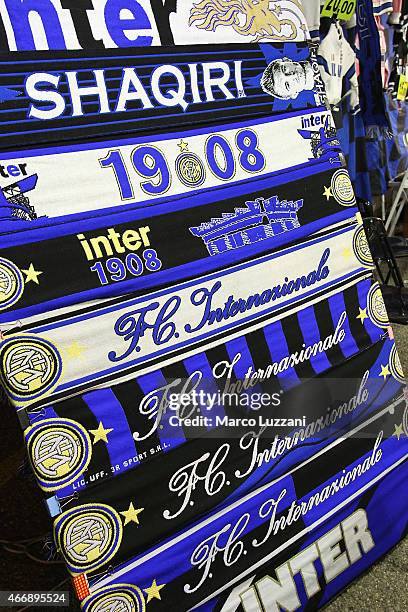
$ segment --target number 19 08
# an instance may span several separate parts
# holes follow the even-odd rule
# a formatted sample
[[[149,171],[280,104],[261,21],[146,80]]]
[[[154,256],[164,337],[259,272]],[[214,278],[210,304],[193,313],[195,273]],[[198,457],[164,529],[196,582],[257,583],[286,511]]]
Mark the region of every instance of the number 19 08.
[[[119,282],[125,280],[129,275],[135,277],[141,276],[145,270],[151,272],[155,272],[161,269],[162,263],[154,249],[145,249],[141,257],[133,253],[129,253],[126,257],[124,263],[119,257],[112,257],[107,259],[105,263],[98,261],[89,269],[97,273],[100,284],[105,285],[114,282]]]

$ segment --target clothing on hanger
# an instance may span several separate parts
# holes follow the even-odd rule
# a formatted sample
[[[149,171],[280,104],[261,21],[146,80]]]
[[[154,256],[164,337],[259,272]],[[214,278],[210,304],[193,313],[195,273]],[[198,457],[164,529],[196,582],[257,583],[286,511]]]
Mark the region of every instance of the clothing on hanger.
[[[355,71],[355,53],[345,38],[341,27],[338,22],[333,22],[327,35],[321,44],[318,53],[318,59],[320,66],[322,78],[325,84],[327,96],[330,104],[334,105],[339,103],[343,95],[343,79],[347,75],[350,81],[350,99],[351,109],[353,113],[358,112],[359,108],[359,101],[357,77]]]
[[[321,0],[303,0],[303,8],[306,18],[306,20],[310,34],[310,38],[313,40],[319,39],[320,18],[321,4]]]
[[[375,16],[380,15],[384,13],[391,13],[393,10],[393,1],[391,0],[372,0],[373,6],[373,11]]]

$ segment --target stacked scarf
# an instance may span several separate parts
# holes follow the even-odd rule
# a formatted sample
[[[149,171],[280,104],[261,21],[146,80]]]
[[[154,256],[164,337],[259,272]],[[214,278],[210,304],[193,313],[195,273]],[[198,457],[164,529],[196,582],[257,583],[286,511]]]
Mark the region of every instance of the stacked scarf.
[[[377,27],[373,12],[372,0],[357,0],[357,33],[359,45],[359,56],[360,70],[359,81],[360,105],[367,136],[373,138],[381,135],[390,136],[390,130],[384,103],[381,76],[381,56],[379,36]]]

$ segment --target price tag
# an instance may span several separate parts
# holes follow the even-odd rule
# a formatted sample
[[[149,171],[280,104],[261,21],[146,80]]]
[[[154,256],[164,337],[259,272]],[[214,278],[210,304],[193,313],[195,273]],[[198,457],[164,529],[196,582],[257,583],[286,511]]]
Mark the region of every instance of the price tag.
[[[325,0],[325,2],[321,12],[321,15],[325,17],[330,17],[334,16],[341,20],[348,20],[352,17],[356,10],[356,6],[357,0]]]
[[[408,81],[405,75],[401,74],[399,77],[398,90],[397,94],[397,98],[399,101],[403,101],[406,99],[408,88]]]

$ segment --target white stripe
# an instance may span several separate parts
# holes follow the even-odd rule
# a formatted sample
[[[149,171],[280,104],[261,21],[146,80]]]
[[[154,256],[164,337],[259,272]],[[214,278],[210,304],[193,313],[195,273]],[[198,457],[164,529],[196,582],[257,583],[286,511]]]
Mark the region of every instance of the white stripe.
[[[71,152],[62,152],[60,147],[46,155],[46,148],[40,156],[30,156],[30,152],[7,153],[3,165],[8,166],[26,163],[26,175],[38,174],[37,187],[26,194],[39,217],[45,216],[52,218],[64,215],[72,215],[116,206],[119,213],[128,204],[134,209],[139,209],[154,202],[158,198],[166,198],[229,185],[291,168],[300,164],[305,164],[312,155],[309,140],[302,138],[298,132],[302,125],[302,115],[275,121],[269,119],[257,124],[247,121],[239,128],[218,131],[213,127],[198,135],[183,131],[183,137],[164,137],[160,140],[136,138],[130,144],[120,145],[120,140],[89,150],[83,145],[73,146]],[[141,146],[149,146],[153,154],[165,157],[171,178],[168,188],[160,193],[151,193],[147,191],[150,181],[156,186],[160,180],[159,174],[152,180],[139,173],[132,162],[132,153]],[[212,172],[206,159],[207,141],[211,134],[219,134],[224,138],[235,159],[235,174],[228,180],[222,180]],[[265,161],[264,167],[255,172],[248,172],[240,163],[241,153],[236,143],[236,138],[243,128],[252,131],[258,138],[257,150],[263,154]],[[201,184],[188,186],[181,181],[176,170],[176,162],[187,143],[187,149],[183,154],[192,153],[200,158],[205,174],[205,179]],[[114,166],[102,167],[100,161],[106,159],[113,150],[119,153],[126,168],[127,176],[133,191],[133,197],[122,200]],[[309,120],[311,115],[321,123],[332,120],[328,112],[310,112],[303,116]],[[221,149],[217,146],[216,153],[221,169],[226,166]],[[25,177],[20,176],[3,181],[2,188]],[[149,157],[146,161],[151,164],[154,158]],[[281,138],[283,132],[286,138]]]
[[[197,349],[193,345],[191,349],[181,355],[174,356],[170,355],[158,364],[137,370],[137,373],[124,374],[117,378],[108,382],[98,383],[102,376],[95,375],[91,386],[92,390],[128,381],[140,376],[147,374],[171,364],[188,358],[197,354]],[[326,300],[339,292],[338,286],[330,291],[325,292],[323,296],[313,297],[301,306],[296,304],[291,308],[285,311],[284,315],[280,314],[272,316],[265,321],[249,326],[245,329],[245,333],[253,332],[277,320],[282,320],[283,316],[287,317],[297,312],[302,309],[313,305],[323,300]],[[201,351],[206,351],[217,346],[222,342],[230,341],[242,336],[243,332],[242,330],[227,336],[222,336],[199,349]],[[52,399],[52,404],[76,396],[75,388],[61,399],[50,398],[47,395],[38,406],[48,405]],[[364,277],[353,278],[348,282],[343,284],[341,290],[343,291],[359,282],[371,278],[371,273]],[[29,405],[26,402],[25,406]]]

